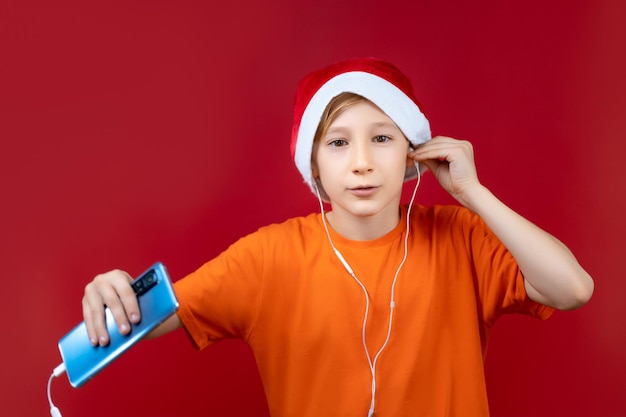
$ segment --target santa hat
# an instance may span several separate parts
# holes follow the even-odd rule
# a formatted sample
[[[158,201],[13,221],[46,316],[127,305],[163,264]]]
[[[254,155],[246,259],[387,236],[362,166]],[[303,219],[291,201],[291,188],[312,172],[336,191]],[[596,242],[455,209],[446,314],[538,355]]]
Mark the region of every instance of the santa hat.
[[[431,139],[430,126],[415,97],[410,80],[398,69],[390,63],[374,58],[364,58],[340,62],[311,73],[300,81],[296,94],[291,144],[291,153],[297,167],[306,182],[314,192],[311,159],[314,137],[324,111],[331,100],[340,94],[346,92],[357,94],[369,100],[381,109],[398,127],[414,147]],[[409,167],[405,175],[405,181],[417,177],[416,167]],[[323,198],[327,199],[325,193],[321,190]]]

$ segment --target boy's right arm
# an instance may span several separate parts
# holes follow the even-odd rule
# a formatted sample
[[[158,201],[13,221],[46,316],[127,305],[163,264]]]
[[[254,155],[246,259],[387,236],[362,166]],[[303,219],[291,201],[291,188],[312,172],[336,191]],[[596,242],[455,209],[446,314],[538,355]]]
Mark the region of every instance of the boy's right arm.
[[[127,334],[130,330],[131,323],[138,323],[141,318],[136,296],[131,286],[133,278],[124,271],[114,270],[97,276],[86,286],[82,302],[83,308],[83,316],[91,344],[104,346],[110,343],[105,321],[105,307],[109,307],[121,334]],[[174,330],[182,326],[180,319],[175,314],[149,334],[147,338],[154,338]]]

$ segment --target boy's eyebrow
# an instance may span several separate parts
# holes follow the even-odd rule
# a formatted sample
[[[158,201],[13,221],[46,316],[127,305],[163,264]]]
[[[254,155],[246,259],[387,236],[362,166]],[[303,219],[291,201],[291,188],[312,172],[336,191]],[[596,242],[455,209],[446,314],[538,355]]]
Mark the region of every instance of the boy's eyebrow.
[[[376,122],[369,123],[369,128],[390,128],[399,129],[396,124],[390,121],[380,121]],[[332,134],[341,133],[346,132],[350,130],[350,128],[346,126],[331,126],[326,130],[325,135]]]
[[[342,133],[348,131],[349,129],[344,127],[338,126],[333,126],[335,127],[331,127],[326,130],[325,135],[333,134],[338,133]]]
[[[370,125],[373,127],[386,127],[397,128],[397,126],[394,122],[390,121],[378,121],[380,122],[375,122]]]

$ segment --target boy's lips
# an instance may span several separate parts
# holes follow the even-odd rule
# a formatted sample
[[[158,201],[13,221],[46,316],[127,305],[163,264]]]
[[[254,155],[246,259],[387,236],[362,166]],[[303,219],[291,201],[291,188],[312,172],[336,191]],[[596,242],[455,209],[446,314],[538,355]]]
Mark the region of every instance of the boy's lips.
[[[364,186],[359,186],[350,188],[349,191],[353,194],[360,197],[364,197],[369,196],[375,193],[376,193],[379,188],[378,186],[374,186],[366,185]]]

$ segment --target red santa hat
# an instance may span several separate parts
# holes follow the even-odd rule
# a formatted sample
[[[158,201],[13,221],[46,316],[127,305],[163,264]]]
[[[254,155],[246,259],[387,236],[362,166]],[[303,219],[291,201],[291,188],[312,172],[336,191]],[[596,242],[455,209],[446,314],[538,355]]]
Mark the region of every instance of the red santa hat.
[[[414,147],[431,139],[430,126],[415,97],[410,80],[398,69],[390,63],[374,58],[363,58],[340,62],[316,71],[308,75],[300,81],[296,94],[291,144],[291,151],[294,161],[304,180],[314,192],[311,164],[314,136],[324,111],[331,100],[340,94],[346,92],[357,94],[369,100],[381,109],[398,127]],[[416,177],[416,167],[409,167],[405,175],[405,181]]]

